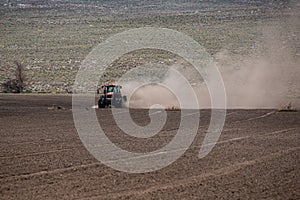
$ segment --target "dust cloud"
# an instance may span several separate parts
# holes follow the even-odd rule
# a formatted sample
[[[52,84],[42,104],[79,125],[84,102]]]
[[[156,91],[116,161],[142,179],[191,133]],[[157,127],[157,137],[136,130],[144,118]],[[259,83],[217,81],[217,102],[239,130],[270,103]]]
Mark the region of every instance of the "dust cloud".
[[[289,24],[282,25],[278,23],[271,26],[266,26],[263,31],[263,38],[256,43],[257,48],[253,50],[252,54],[242,58],[241,60],[230,65],[226,64],[219,66],[224,82],[226,89],[228,104],[228,108],[279,108],[291,103],[293,107],[299,109],[300,107],[300,70],[299,47],[299,33],[296,32],[300,30],[299,22],[289,21]],[[215,54],[215,58],[221,63],[227,60],[233,60],[226,51]]]
[[[215,55],[225,86],[227,99],[227,108],[274,108],[276,109],[291,103],[294,108],[300,108],[300,79],[299,60],[292,58],[290,51],[286,48],[280,47],[276,41],[269,49],[269,51],[265,56],[252,55],[240,61],[233,63],[231,57],[224,52],[220,52]],[[176,85],[176,92],[183,93],[186,89],[184,85],[174,74],[168,72],[163,81],[159,81],[160,84],[150,84],[142,86],[145,82],[130,82],[123,84],[125,94],[129,95],[129,91],[134,91],[129,99],[128,107],[148,108],[156,104],[166,107],[197,108],[193,106],[187,106],[190,100],[191,96],[187,95],[183,102],[179,102],[176,94],[163,85]],[[197,79],[194,74],[185,69],[181,71],[188,81],[194,90],[198,99],[200,108],[210,108],[210,97],[206,85],[200,77]],[[222,65],[218,63],[227,59],[231,60],[232,65],[224,64]],[[176,64],[169,67],[174,68],[180,72],[181,67]]]
[[[126,88],[130,87],[137,88],[130,97],[130,99],[127,106],[131,108],[155,108],[168,107],[171,105],[179,107],[179,103],[175,94],[162,85],[160,84],[153,84],[145,85],[141,87],[139,87],[140,83],[131,83],[131,85],[127,84]]]
[[[276,21],[265,25],[260,31],[262,36],[258,38],[249,54],[241,56],[232,55],[227,48],[213,55],[223,79],[226,91],[228,108],[274,108],[276,109],[291,103],[293,108],[300,109],[300,75],[299,40],[300,26],[297,14],[285,20]],[[186,96],[183,103],[178,101],[177,94],[165,87],[161,86],[167,83],[176,86],[176,91],[183,94],[186,89],[185,85],[172,73],[167,70],[162,71],[167,74],[162,80],[158,81],[161,84],[151,84],[140,87],[146,82],[133,81],[123,83],[124,93],[130,96],[128,106],[133,107],[149,108],[154,105],[159,104],[165,107],[195,108],[194,105],[188,107],[191,96]],[[205,84],[200,76],[195,75],[195,70],[190,70],[183,66],[185,61],[179,61],[168,67],[177,70],[186,78],[196,94],[200,108],[210,108],[210,96]],[[131,90],[131,94],[127,93]]]
[[[171,66],[168,67],[160,65],[154,67],[156,72],[153,73],[154,77],[146,76],[150,74],[144,73],[141,78],[142,71],[149,69],[149,65],[137,68],[134,70],[130,71],[130,77],[134,77],[135,81],[126,81],[129,79],[126,78],[118,82],[122,85],[123,94],[127,96],[128,101],[127,106],[131,108],[171,108],[169,107],[178,108],[195,109],[199,108],[196,94],[192,87],[190,86],[188,81],[181,73],[176,70]],[[161,74],[166,72],[165,76],[157,79],[154,74]]]
[[[296,108],[300,108],[300,77],[299,62],[292,59],[290,53],[287,49],[281,48],[275,43],[273,47],[269,49],[268,55],[262,56],[253,55],[231,65],[223,65],[217,64],[223,79],[226,91],[227,103],[227,108],[279,108],[290,103]],[[148,108],[156,104],[166,107],[197,108],[193,106],[182,106],[188,104],[191,97],[187,95],[183,102],[179,102],[176,93],[183,93],[186,89],[179,79],[171,73],[168,72],[164,79],[157,84],[152,83],[144,85],[145,82],[132,81],[132,82],[123,83],[124,93],[130,96],[128,106],[137,108]],[[193,78],[187,74],[188,70],[184,71],[180,71],[187,79],[194,90],[198,99],[200,108],[210,108],[210,96],[207,88],[201,77],[197,79],[193,73]],[[220,52],[216,55],[216,60],[221,61],[225,59],[232,59],[224,52]],[[176,85],[176,92],[172,91],[163,85],[167,84]],[[176,64],[169,68],[181,68]],[[134,90],[131,94],[128,93]]]

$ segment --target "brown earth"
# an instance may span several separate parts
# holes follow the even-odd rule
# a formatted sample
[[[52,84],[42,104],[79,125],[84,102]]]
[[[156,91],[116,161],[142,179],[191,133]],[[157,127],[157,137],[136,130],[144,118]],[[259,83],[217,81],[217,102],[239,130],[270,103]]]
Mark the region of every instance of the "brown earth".
[[[71,108],[71,95],[15,95],[1,94],[0,99],[0,144],[0,199],[154,199],[279,199],[300,199],[300,112],[278,112],[274,110],[228,110],[225,127],[217,144],[207,157],[198,159],[198,154],[210,117],[210,110],[201,110],[201,121],[197,136],[188,151],[174,163],[163,169],[153,172],[141,174],[130,174],[113,170],[97,161],[83,146],[75,128]],[[117,145],[128,150],[140,152],[148,152],[161,147],[169,142],[176,133],[178,126],[180,111],[168,111],[167,123],[161,133],[149,139],[135,139],[122,133],[116,126],[109,109],[97,110],[98,119],[108,137]],[[139,124],[149,123],[148,110],[131,110],[132,118]],[[47,109],[54,104],[65,109]]]

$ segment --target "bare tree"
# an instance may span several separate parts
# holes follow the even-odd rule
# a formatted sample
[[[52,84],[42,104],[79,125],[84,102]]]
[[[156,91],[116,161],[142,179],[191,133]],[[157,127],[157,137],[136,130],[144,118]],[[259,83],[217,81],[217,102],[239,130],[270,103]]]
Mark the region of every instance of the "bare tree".
[[[10,79],[3,83],[1,85],[5,93],[6,92],[10,92],[21,93],[23,92],[26,85],[25,82],[26,80],[25,71],[21,63],[17,62],[15,62],[16,66],[15,73],[14,72],[15,77],[14,79]]]
[[[25,76],[24,69],[21,63],[15,62],[16,66],[15,74],[16,84],[17,93],[22,93],[24,90],[25,86],[25,82],[26,78]]]

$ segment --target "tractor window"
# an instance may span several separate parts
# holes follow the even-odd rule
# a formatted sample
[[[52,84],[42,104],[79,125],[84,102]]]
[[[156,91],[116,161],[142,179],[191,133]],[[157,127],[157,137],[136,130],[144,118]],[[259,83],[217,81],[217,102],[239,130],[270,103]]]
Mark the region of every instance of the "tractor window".
[[[115,87],[114,86],[111,86],[107,87],[107,92],[113,92]]]

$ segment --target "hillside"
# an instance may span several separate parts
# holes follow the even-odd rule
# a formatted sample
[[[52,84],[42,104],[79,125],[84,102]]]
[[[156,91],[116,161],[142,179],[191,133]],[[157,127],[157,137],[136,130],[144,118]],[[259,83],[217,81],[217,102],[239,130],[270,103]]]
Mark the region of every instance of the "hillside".
[[[206,48],[208,52],[216,57],[221,52],[226,52],[231,58],[228,62],[233,63],[237,60],[243,59],[244,55],[265,53],[266,48],[264,44],[265,36],[264,29],[275,29],[279,31],[280,42],[292,44],[289,48],[293,59],[297,60],[299,53],[299,24],[289,23],[293,18],[297,18],[299,3],[291,1],[247,1],[243,0],[237,1],[188,1],[174,0],[160,1],[156,0],[148,1],[139,1],[135,0],[123,1],[119,0],[115,1],[78,1],[74,0],[62,1],[43,1],[25,0],[11,1],[7,0],[0,3],[0,68],[0,82],[7,80],[13,76],[14,61],[22,62],[26,69],[28,90],[36,92],[62,92],[73,85],[74,79],[80,64],[88,53],[98,44],[114,34],[133,28],[149,26],[169,28],[182,32],[192,37]],[[149,62],[165,62],[179,59],[174,55],[170,55],[166,52],[154,51],[150,52],[142,51],[125,56],[111,66],[105,77],[100,80],[103,82],[112,81],[130,68]]]

